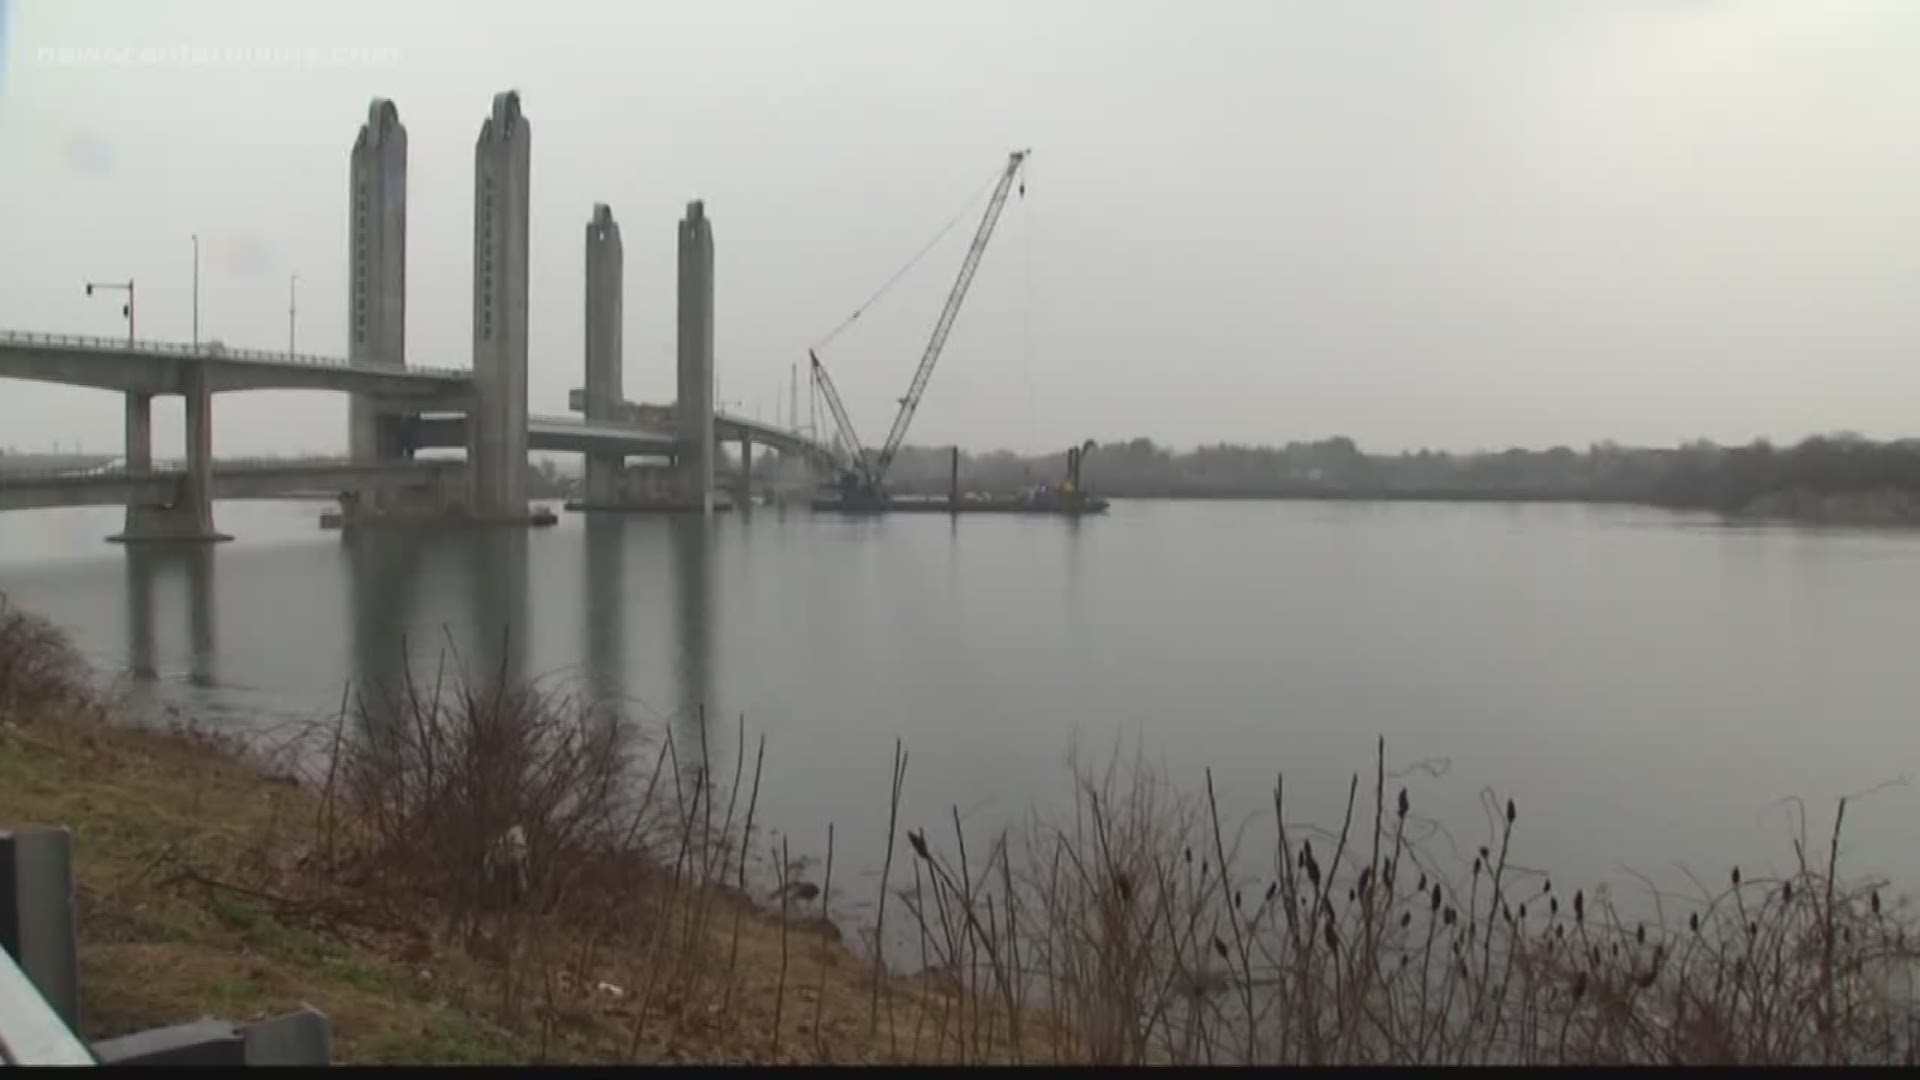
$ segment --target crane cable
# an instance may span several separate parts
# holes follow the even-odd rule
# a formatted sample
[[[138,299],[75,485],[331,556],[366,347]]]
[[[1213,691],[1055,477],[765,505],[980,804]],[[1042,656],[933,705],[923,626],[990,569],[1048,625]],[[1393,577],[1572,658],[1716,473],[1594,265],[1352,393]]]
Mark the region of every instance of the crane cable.
[[[993,177],[989,178],[946,223],[930,241],[849,316],[812,346],[816,350],[823,349],[860,317],[932,251],[958,223],[966,217],[974,205],[997,180],[999,175],[997,170]]]

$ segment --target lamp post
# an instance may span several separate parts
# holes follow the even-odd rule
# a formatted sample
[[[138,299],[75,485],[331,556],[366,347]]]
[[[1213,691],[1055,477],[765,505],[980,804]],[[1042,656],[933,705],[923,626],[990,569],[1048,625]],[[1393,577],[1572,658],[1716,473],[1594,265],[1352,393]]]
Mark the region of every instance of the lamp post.
[[[295,357],[295,333],[296,293],[298,273],[290,275],[289,290],[288,325],[288,357],[290,361]]]
[[[130,348],[135,342],[135,283],[133,278],[124,283],[104,283],[90,282],[86,284],[86,295],[90,297],[94,295],[96,289],[103,290],[124,291],[128,297],[123,307],[123,316],[128,320],[128,340]]]
[[[199,261],[200,248],[197,234],[192,234],[193,252],[192,301],[192,333],[194,352],[198,351],[199,336],[198,332],[199,322]]]

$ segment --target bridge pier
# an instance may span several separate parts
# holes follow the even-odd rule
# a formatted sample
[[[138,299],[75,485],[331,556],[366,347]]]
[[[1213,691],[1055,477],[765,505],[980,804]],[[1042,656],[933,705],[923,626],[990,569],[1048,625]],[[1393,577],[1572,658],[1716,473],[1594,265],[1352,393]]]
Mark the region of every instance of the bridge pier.
[[[737,492],[734,498],[734,506],[742,512],[750,511],[752,504],[753,478],[753,445],[751,436],[743,433],[739,441],[741,460],[738,478]]]
[[[125,441],[124,456],[126,472],[137,475],[150,472],[152,464],[151,433],[151,416],[152,394],[142,392],[127,392],[125,396]]]
[[[606,204],[597,204],[586,230],[585,365],[584,415],[589,424],[616,424],[623,401],[623,247],[618,226]],[[586,455],[584,505],[590,508],[615,506],[622,501],[621,474],[625,464],[624,452],[590,452]]]
[[[530,125],[523,115],[517,91],[496,93],[489,118],[483,122],[475,148],[475,194],[473,352],[476,400],[470,416],[468,457],[471,488],[469,511],[475,521],[505,524],[533,524],[527,496],[528,238],[529,223]]]
[[[714,246],[710,223],[704,213],[703,201],[690,202],[678,230],[677,390],[676,415],[682,496],[708,514],[713,513],[715,437],[713,398],[714,370]]]
[[[169,506],[127,505],[123,532],[108,538],[116,542],[216,542],[232,539],[215,529],[212,517],[212,396],[204,365],[195,364],[184,367],[186,469]],[[140,471],[151,470],[151,395],[129,394],[127,403],[128,467],[132,469],[137,447],[146,460]]]
[[[349,361],[356,366],[396,370],[404,369],[407,177],[407,132],[390,100],[376,98],[370,104],[367,121],[360,129],[350,157],[350,208],[349,231],[350,272]],[[352,394],[349,406],[349,442],[351,459],[366,464],[392,462],[408,456],[394,434],[406,412],[370,393]],[[385,508],[386,492],[358,491],[357,502],[371,512]]]

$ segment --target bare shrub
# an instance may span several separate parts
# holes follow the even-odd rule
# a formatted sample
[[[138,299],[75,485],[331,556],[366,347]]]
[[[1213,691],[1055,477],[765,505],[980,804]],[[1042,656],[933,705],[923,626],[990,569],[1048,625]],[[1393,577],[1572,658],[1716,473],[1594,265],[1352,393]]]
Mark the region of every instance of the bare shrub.
[[[932,1016],[934,1056],[973,1061],[1032,1058],[1101,1063],[1912,1063],[1920,1040],[1912,918],[1871,883],[1849,885],[1837,875],[1842,803],[1823,859],[1797,838],[1798,871],[1783,880],[1730,879],[1645,924],[1623,918],[1611,902],[1516,869],[1511,857],[1519,808],[1495,801],[1495,834],[1468,857],[1442,864],[1422,848],[1404,789],[1389,794],[1382,747],[1364,811],[1356,775],[1338,830],[1305,830],[1286,821],[1283,785],[1273,791],[1277,841],[1266,859],[1236,852],[1221,824],[1209,775],[1205,800],[1177,797],[1159,774],[1136,764],[1097,775],[1078,769],[1072,815],[1036,822],[1022,847],[997,838],[983,867],[970,868],[957,817],[951,855],[924,832],[908,832],[923,886],[907,900],[929,950],[929,966],[966,991],[955,1015]]]
[[[68,718],[77,710],[97,711],[99,702],[89,682],[90,668],[65,634],[42,617],[19,609],[0,593],[0,714],[28,721],[55,717]]]

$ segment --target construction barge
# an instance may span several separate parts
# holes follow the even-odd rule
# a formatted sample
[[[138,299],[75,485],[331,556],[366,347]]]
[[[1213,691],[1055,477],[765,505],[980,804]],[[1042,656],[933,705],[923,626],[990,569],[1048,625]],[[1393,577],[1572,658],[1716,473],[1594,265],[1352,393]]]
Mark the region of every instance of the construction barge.
[[[950,497],[886,497],[877,501],[860,499],[846,500],[835,498],[815,500],[810,504],[815,511],[849,514],[873,514],[902,512],[1039,514],[1061,516],[1078,516],[1103,513],[1109,508],[1108,500],[1087,495],[1071,500],[1038,497],[1031,492],[1010,496],[966,495],[957,500]]]
[[[1090,441],[1084,447],[1068,449],[1066,478],[1051,484],[1033,485],[1014,494],[1001,496],[964,492],[959,487],[959,448],[951,450],[949,495],[945,496],[892,496],[855,483],[843,484],[835,497],[812,501],[813,510],[851,514],[872,514],[898,512],[1039,514],[1074,517],[1105,512],[1109,506],[1108,500],[1088,494],[1082,485],[1081,472],[1085,453],[1093,445]]]

